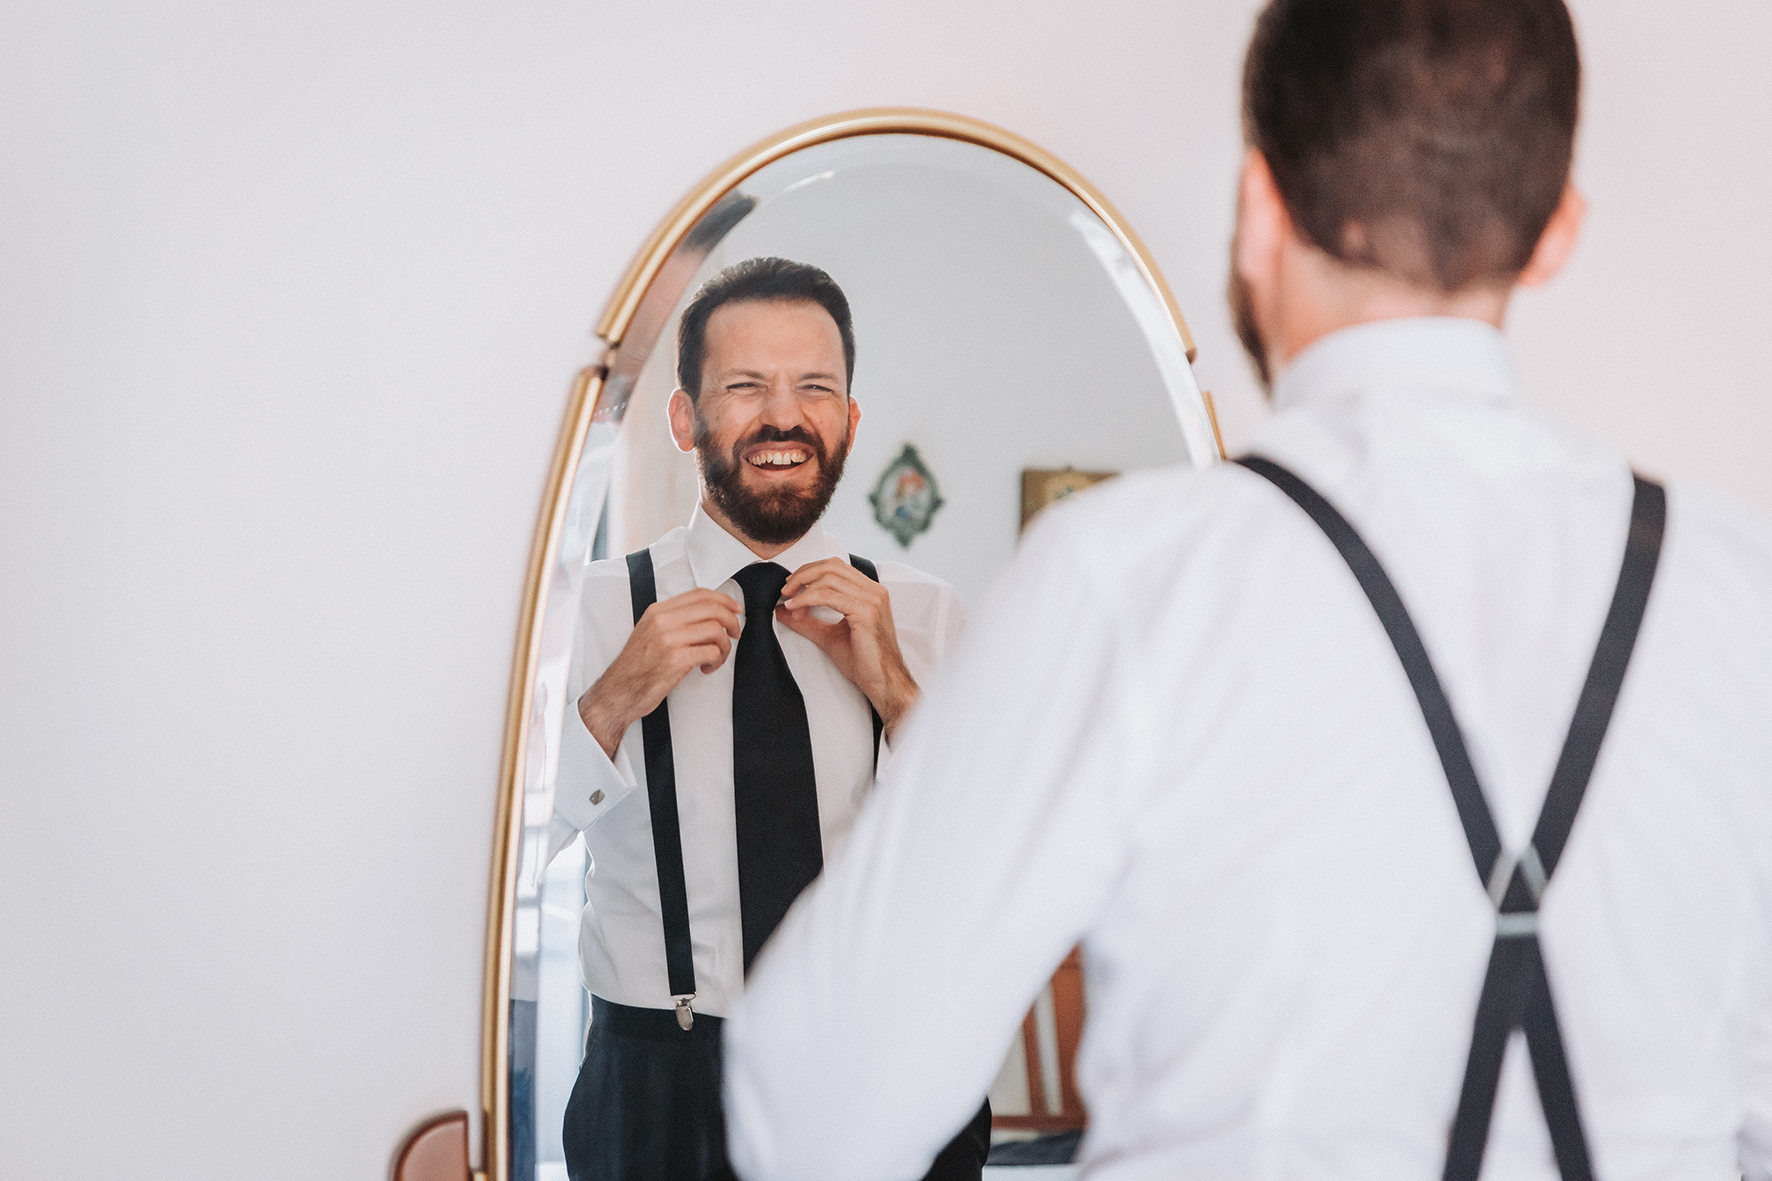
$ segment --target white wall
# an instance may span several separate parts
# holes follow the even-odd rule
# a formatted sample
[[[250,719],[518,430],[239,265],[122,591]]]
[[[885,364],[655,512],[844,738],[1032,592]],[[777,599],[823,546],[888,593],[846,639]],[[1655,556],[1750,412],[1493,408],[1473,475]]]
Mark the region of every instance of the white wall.
[[[0,893],[0,1118],[9,1172],[33,1177],[378,1178],[402,1129],[436,1108],[475,1105],[481,925],[503,696],[528,538],[569,374],[590,353],[585,327],[652,221],[715,161],[788,123],[839,108],[900,102],[965,110],[1034,137],[1097,181],[1147,239],[1189,313],[1234,446],[1261,414],[1219,303],[1237,143],[1234,85],[1251,2],[1023,3],[565,5],[222,3],[12,5],[0,47]],[[1772,177],[1768,10],[1756,0],[1719,0],[1704,11],[1585,0],[1579,7],[1592,70],[1580,175],[1595,203],[1591,234],[1566,281],[1521,309],[1521,361],[1536,396],[1662,472],[1711,479],[1772,511],[1764,396],[1772,236],[1755,206]]]
[[[1772,223],[1765,200],[1772,178],[1772,5],[1740,0],[1688,8],[1631,0],[1592,0],[1574,5],[1588,73],[1576,172],[1591,204],[1585,242],[1560,282],[1522,299],[1512,328],[1528,390],[1539,404],[1611,442],[1651,473],[1713,482],[1772,515],[1772,286]]]

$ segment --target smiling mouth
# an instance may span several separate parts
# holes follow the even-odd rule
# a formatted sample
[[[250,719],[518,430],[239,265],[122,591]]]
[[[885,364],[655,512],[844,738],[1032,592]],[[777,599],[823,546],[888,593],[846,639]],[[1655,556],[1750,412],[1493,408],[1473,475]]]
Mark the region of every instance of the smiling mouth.
[[[811,456],[807,450],[796,447],[783,448],[757,451],[746,457],[746,462],[752,466],[768,471],[781,471],[790,470],[804,464]]]

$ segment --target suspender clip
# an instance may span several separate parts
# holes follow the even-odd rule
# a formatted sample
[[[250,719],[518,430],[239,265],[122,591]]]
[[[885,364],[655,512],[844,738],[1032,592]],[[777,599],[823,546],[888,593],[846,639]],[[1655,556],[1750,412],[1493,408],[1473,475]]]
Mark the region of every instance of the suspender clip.
[[[690,1031],[694,1023],[694,1015],[691,1004],[696,994],[692,993],[675,997],[677,1022],[684,1031]]]

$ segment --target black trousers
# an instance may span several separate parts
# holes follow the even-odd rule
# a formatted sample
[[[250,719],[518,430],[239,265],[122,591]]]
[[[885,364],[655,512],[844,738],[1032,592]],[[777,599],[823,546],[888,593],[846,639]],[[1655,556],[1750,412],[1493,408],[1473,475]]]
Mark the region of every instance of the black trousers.
[[[721,1018],[698,1014],[690,1031],[679,1029],[673,1011],[627,1007],[593,997],[592,1022],[582,1066],[566,1109],[563,1142],[570,1181],[731,1181],[721,1100]],[[940,1153],[923,1181],[978,1181],[989,1149],[990,1113],[988,1100],[963,1130]]]

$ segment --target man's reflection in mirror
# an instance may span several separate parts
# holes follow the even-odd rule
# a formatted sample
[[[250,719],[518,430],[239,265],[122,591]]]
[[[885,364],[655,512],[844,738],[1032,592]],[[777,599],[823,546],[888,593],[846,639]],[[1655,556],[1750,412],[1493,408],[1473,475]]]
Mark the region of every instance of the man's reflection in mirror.
[[[696,294],[679,323],[678,386],[668,404],[674,442],[697,456],[702,494],[689,522],[627,557],[593,563],[585,579],[549,858],[582,832],[590,859],[579,947],[584,980],[592,995],[592,1022],[562,1135],[572,1181],[692,1181],[729,1176],[721,1104],[721,1026],[759,949],[850,828],[902,719],[959,634],[963,609],[947,584],[907,566],[854,556],[818,524],[840,479],[862,414],[850,392],[856,349],[847,297],[823,270],[781,258],[753,258],[718,273]],[[989,1143],[988,1103],[937,1157],[929,1178],[979,1178]]]

